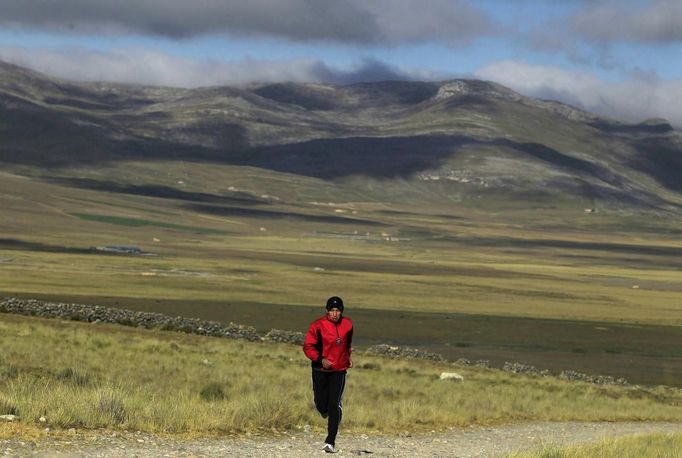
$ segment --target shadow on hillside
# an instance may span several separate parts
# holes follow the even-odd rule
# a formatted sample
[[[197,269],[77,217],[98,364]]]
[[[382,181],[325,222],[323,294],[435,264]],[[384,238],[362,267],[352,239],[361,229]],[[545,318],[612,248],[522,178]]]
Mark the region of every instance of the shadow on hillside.
[[[0,249],[5,250],[33,251],[38,252],[62,253],[75,254],[91,254],[108,256],[106,255],[114,255],[113,252],[100,251],[93,248],[89,248],[69,247],[56,245],[52,245],[36,242],[32,242],[11,238],[0,238]]]
[[[313,223],[326,223],[352,225],[375,226],[386,226],[385,224],[375,221],[330,215],[313,215],[300,213],[266,210],[249,208],[220,206],[216,205],[194,204],[189,204],[184,207],[193,211],[214,215],[223,216],[235,216],[246,217],[267,218],[288,219]]]
[[[108,181],[102,181],[84,178],[59,178],[43,177],[46,181],[67,186],[100,191],[160,198],[181,200],[195,202],[226,204],[245,205],[253,206],[258,205],[268,205],[269,202],[244,193],[234,193],[238,196],[227,196],[205,193],[185,191],[171,187],[158,185],[126,185]]]
[[[476,142],[470,138],[459,136],[423,136],[405,137],[356,137],[332,139],[322,139],[290,144],[256,148],[249,150],[238,164],[264,168],[281,172],[327,179],[358,175],[379,178],[406,178],[417,172],[440,167],[447,158],[454,156],[463,145]]]
[[[673,129],[671,125],[666,122],[662,122],[654,124],[647,124],[643,123],[637,124],[628,124],[612,123],[600,121],[589,123],[589,125],[603,132],[635,135],[664,134],[671,132]]]
[[[560,248],[574,250],[579,250],[600,251],[623,254],[646,255],[669,257],[682,258],[682,248],[669,246],[658,246],[597,242],[584,242],[553,239],[522,239],[498,237],[500,238],[472,238],[466,239],[467,245],[486,247],[548,248]],[[456,239],[461,242],[465,239]]]
[[[69,114],[55,109],[45,108],[6,94],[0,94],[0,131],[4,145],[0,150],[0,162],[51,168],[107,163],[122,160],[202,160],[219,161],[231,151],[244,151],[247,144],[247,133],[245,128],[237,124],[206,121],[160,132],[157,126],[163,126],[170,115],[158,112],[141,115],[115,114],[106,119],[82,114]],[[136,135],[131,131],[148,127],[164,139]]]
[[[649,139],[636,143],[637,154],[634,158],[628,165],[649,175],[664,187],[676,192],[682,192],[682,149],[678,146],[673,145],[665,139]]]
[[[535,143],[520,143],[505,139],[494,141],[494,144],[508,147],[531,156],[541,161],[579,173],[597,178],[602,181],[615,186],[621,186],[623,183],[621,179],[612,172],[604,167],[592,162],[566,155],[558,151],[541,144]]]

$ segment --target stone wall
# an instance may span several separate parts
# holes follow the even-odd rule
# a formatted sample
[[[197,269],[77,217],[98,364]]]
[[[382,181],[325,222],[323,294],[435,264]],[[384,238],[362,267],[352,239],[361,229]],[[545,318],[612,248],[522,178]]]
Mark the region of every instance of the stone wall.
[[[216,322],[194,318],[172,317],[158,313],[142,312],[100,306],[69,303],[55,303],[37,300],[8,298],[0,302],[0,312],[94,323],[111,323],[143,328],[179,331],[187,333],[209,336],[243,339],[250,341],[260,341],[261,338],[253,327],[230,323],[226,325]]]
[[[231,323],[226,325],[216,322],[194,318],[172,317],[158,313],[141,312],[101,306],[67,303],[56,303],[38,300],[7,298],[0,302],[0,313],[7,313],[97,323],[111,323],[150,329],[171,330],[200,335],[229,338],[244,339],[252,342],[269,341],[302,345],[305,333],[273,329],[263,336],[259,335],[253,327]],[[413,348],[381,344],[368,348],[365,353],[394,358],[410,358],[441,362],[448,362],[442,355]],[[565,379],[604,385],[629,385],[625,379],[606,376],[589,375],[574,371],[564,371],[558,376]],[[510,362],[505,362],[501,370],[509,373],[540,377],[550,376],[549,371],[539,369],[533,366]],[[471,361],[463,358],[451,363],[458,366],[470,366],[484,368],[491,368],[490,362],[485,360]]]

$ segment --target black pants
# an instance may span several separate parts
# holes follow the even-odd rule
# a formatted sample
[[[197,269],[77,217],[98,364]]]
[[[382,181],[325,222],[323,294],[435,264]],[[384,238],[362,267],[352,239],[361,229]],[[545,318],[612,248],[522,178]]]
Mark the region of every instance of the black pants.
[[[345,386],[346,375],[346,371],[328,372],[312,369],[312,379],[315,405],[318,411],[323,415],[328,415],[328,434],[325,443],[335,445],[335,440],[342,417],[342,399]]]

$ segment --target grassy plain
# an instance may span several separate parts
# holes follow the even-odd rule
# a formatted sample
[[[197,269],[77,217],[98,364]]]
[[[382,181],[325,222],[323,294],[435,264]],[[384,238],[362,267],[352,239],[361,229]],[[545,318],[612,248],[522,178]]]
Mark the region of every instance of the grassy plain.
[[[24,434],[37,434],[46,426],[54,428],[104,428],[176,433],[205,434],[299,429],[308,423],[318,430],[324,427],[311,402],[310,368],[299,347],[285,344],[255,343],[104,325],[9,316],[0,321],[0,343],[3,349],[0,361],[0,410],[20,416]],[[682,421],[681,392],[667,388],[620,388],[568,382],[553,378],[528,378],[485,369],[457,368],[466,380],[459,385],[438,380],[439,373],[455,369],[450,365],[411,360],[391,360],[358,353],[355,357],[356,368],[350,371],[344,404],[347,408],[344,418],[345,428],[373,432],[422,431],[477,424],[491,424],[530,420]]]
[[[603,371],[649,383],[671,383],[682,378],[682,245],[678,218],[605,209],[589,215],[582,210],[592,203],[567,197],[563,202],[520,204],[481,194],[478,199],[457,191],[459,184],[437,184],[395,179],[381,184],[349,178],[335,182],[244,167],[224,167],[196,162],[122,162],[110,167],[53,170],[48,179],[6,173],[0,179],[0,294],[111,305],[255,324],[266,331],[268,327],[302,329],[329,294],[342,295],[353,312],[366,316],[359,333],[398,344],[435,345],[449,356],[530,362],[545,367]],[[91,249],[109,245],[135,245],[149,253],[141,256],[113,255]],[[471,329],[435,325],[445,319],[469,324],[476,320]],[[639,348],[631,345],[626,330],[638,333]],[[374,334],[390,316],[395,325]],[[385,199],[395,187],[395,197]]]
[[[597,444],[568,447],[549,446],[530,452],[520,452],[509,455],[505,458],[590,458],[594,457],[607,458],[639,458],[643,457],[672,458],[678,457],[682,448],[682,434],[647,434],[621,438],[606,439]]]

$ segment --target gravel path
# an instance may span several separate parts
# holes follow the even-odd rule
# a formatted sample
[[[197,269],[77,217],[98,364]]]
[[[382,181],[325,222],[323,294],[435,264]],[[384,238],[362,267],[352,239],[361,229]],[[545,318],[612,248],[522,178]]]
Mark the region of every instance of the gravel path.
[[[443,433],[395,436],[339,435],[337,442],[339,450],[336,456],[403,457],[491,457],[523,449],[538,447],[549,443],[566,445],[597,441],[603,438],[651,432],[682,432],[682,423],[610,423],[542,422],[490,427],[459,428]],[[71,437],[49,438],[34,442],[24,442],[17,440],[0,440],[0,452],[6,456],[63,457],[233,457],[261,457],[266,455],[274,458],[321,456],[328,456],[321,451],[320,434],[306,433],[291,433],[268,437],[257,436],[237,438],[184,440],[137,433],[104,433],[97,435],[85,435],[74,432]]]

